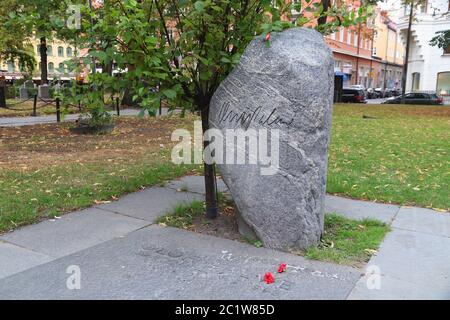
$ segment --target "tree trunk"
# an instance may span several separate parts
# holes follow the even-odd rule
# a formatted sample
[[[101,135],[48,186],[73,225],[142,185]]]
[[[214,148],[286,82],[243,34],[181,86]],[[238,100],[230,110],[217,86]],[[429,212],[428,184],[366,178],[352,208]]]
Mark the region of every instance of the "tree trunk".
[[[330,0],[322,0],[321,3],[323,7],[323,12],[326,12],[329,8],[330,4]],[[325,24],[327,20],[327,16],[325,15],[326,16],[321,16],[318,20],[318,26],[323,25]]]
[[[205,194],[206,210],[206,217],[211,219],[215,219],[218,215],[217,200],[217,193],[215,175],[215,166],[212,164],[208,164],[204,163]],[[201,112],[202,125],[203,133],[209,129],[209,105],[204,105],[200,108]],[[204,141],[203,144],[204,149],[209,145],[209,141]]]
[[[121,104],[122,105],[132,107],[130,106],[134,106],[137,104],[133,101],[132,96],[132,90],[131,85],[127,85],[127,87],[125,88]],[[129,64],[128,67],[128,71],[132,71],[135,70],[135,65]]]
[[[46,37],[41,37],[40,40],[40,54],[41,60],[40,64],[41,68],[41,85],[44,84],[48,83],[48,79],[47,62],[47,52]]]

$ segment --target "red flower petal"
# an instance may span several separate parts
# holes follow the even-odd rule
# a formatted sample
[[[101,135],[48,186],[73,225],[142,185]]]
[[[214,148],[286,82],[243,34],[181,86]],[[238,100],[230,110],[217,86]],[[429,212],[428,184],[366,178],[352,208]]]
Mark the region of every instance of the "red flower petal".
[[[275,279],[273,275],[271,274],[273,273],[267,272],[264,276],[264,281],[268,284],[274,283],[275,281]]]
[[[280,265],[279,264],[278,273],[282,273],[282,272],[286,271],[286,267],[287,267],[286,263],[282,263]]]
[[[270,41],[270,35],[271,37],[270,33],[267,33],[265,37],[266,42],[267,41]]]

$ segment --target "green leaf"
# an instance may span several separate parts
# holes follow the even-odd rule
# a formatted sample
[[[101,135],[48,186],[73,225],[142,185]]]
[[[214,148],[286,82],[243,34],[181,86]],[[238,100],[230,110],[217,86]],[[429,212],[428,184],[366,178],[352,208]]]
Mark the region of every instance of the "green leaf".
[[[166,89],[162,91],[162,92],[166,97],[170,99],[174,99],[175,98],[177,94],[175,90],[171,89]]]
[[[194,5],[195,10],[199,12],[203,12],[205,7],[205,2],[203,1],[196,1]]]

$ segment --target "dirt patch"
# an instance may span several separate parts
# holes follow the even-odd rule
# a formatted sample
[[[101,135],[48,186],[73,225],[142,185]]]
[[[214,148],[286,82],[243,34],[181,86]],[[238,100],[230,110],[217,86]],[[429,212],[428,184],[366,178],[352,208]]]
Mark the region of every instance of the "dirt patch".
[[[75,162],[86,162],[102,160],[113,162],[131,160],[151,152],[158,152],[169,147],[174,143],[170,140],[173,129],[184,128],[190,129],[195,118],[193,116],[184,118],[174,116],[161,118],[137,118],[133,117],[117,119],[115,128],[111,134],[101,135],[84,135],[72,133],[69,129],[72,123],[46,124],[18,127],[0,127],[0,168],[7,169],[29,170]]]
[[[194,218],[191,226],[188,226],[186,229],[194,232],[201,233],[227,239],[239,241],[246,241],[246,239],[239,233],[236,218],[236,210],[230,197],[228,194],[224,193],[224,200],[220,202],[219,206],[219,210],[220,214],[216,219],[208,219],[202,214]]]

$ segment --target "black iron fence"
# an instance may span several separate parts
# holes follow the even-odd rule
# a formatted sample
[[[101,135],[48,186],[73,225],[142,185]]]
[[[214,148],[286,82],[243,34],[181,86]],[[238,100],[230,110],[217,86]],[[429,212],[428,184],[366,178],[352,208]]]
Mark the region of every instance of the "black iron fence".
[[[67,110],[71,108],[75,111],[82,113],[87,111],[86,107],[82,106],[81,103],[75,105],[67,103],[62,106],[62,100],[58,97],[51,99],[44,99],[38,96],[38,94],[34,94],[33,96],[27,99],[12,103],[7,104],[3,108],[8,110],[24,112],[31,112],[31,116],[37,116],[38,110],[42,109],[48,106],[54,106],[55,113],[57,122],[61,122],[61,108],[63,107]],[[117,116],[120,116],[120,100],[117,96],[115,99],[112,99],[112,103],[110,104],[108,109],[116,111]],[[33,100],[33,104],[32,107],[26,108],[17,107],[26,103],[31,100]]]

